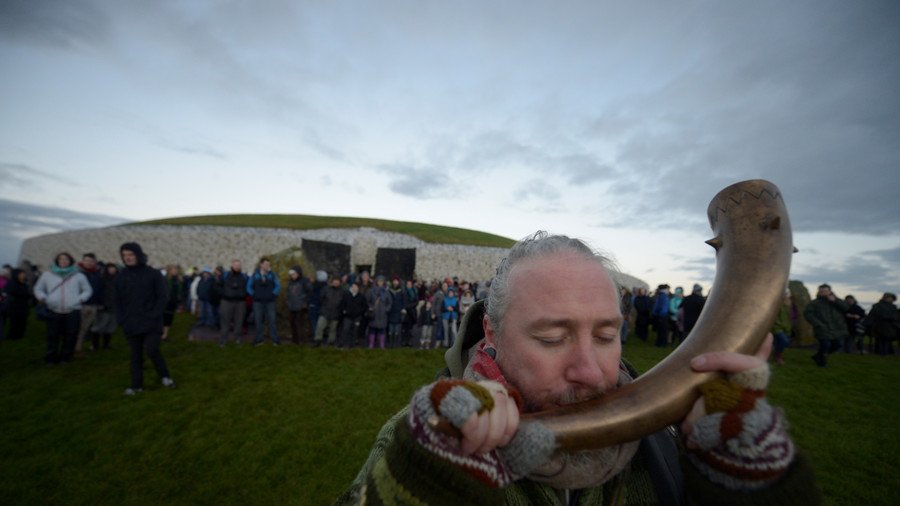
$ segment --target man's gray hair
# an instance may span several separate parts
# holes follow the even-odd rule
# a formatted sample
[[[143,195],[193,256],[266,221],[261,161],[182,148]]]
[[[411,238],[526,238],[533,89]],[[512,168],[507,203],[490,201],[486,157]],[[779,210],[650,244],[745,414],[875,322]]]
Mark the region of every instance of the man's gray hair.
[[[589,260],[597,261],[608,273],[616,270],[612,260],[594,250],[581,240],[562,235],[552,235],[544,231],[538,231],[533,234],[520,240],[511,248],[507,257],[501,260],[491,284],[485,311],[497,336],[500,337],[503,318],[508,307],[511,294],[509,290],[509,275],[515,265],[527,259],[541,257],[556,253],[572,253],[580,255]]]

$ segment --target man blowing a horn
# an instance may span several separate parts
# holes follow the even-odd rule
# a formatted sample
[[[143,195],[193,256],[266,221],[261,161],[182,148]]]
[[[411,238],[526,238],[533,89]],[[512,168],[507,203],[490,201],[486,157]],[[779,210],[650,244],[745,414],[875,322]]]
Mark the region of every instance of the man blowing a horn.
[[[678,428],[670,427],[636,441],[595,450],[555,453],[554,435],[539,423],[522,421],[519,414],[550,410],[602,396],[630,382],[637,373],[621,359],[620,327],[623,321],[616,286],[610,275],[610,262],[579,240],[539,232],[515,244],[497,270],[488,299],[474,304],[463,320],[458,340],[447,353],[443,379],[417,390],[409,406],[389,420],[382,429],[364,467],[337,503],[402,504],[806,504],[818,502],[818,493],[811,468],[798,454],[785,429],[783,415],[764,400],[769,371],[765,361],[771,346],[771,335],[754,356],[727,352],[704,353],[690,361],[695,372],[721,371],[727,378],[712,381]]]

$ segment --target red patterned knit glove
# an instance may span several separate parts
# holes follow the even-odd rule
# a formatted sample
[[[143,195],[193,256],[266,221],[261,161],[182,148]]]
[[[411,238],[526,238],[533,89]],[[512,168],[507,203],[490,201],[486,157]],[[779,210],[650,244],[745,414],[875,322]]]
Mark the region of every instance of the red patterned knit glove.
[[[491,487],[504,487],[546,462],[555,447],[554,435],[541,425],[534,423],[521,425],[510,443],[499,449],[484,453],[464,455],[461,450],[458,430],[476,413],[480,414],[494,408],[494,397],[487,387],[494,386],[504,388],[495,382],[476,382],[464,380],[442,380],[418,390],[411,400],[408,422],[412,436],[417,443],[435,455],[456,465],[479,481]],[[440,423],[448,423],[455,428],[449,431],[436,429]],[[516,392],[509,391],[509,395],[521,406],[521,401]]]
[[[701,473],[715,483],[734,490],[758,490],[766,487],[783,475],[793,460],[795,453],[794,445],[786,431],[786,423],[782,412],[768,404],[765,399],[765,390],[769,377],[768,365],[764,364],[759,367],[731,375],[726,379],[713,380],[701,386],[706,410],[708,414],[696,421],[687,442],[696,448],[689,453],[689,457]]]

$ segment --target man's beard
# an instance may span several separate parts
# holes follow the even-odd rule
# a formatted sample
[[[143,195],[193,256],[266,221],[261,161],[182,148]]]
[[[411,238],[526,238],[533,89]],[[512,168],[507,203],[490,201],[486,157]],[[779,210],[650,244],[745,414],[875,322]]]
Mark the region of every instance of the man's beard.
[[[598,486],[606,482],[624,469],[637,451],[639,440],[605,448],[558,453],[545,464],[528,475],[530,479],[562,489],[577,489]],[[550,409],[556,406],[560,406],[597,398],[603,396],[605,391],[599,387],[595,389],[579,389],[571,388],[561,394],[538,403],[534,407],[541,409]],[[632,378],[624,371],[620,369],[616,388],[631,382]],[[530,410],[528,401],[526,401],[526,411]]]

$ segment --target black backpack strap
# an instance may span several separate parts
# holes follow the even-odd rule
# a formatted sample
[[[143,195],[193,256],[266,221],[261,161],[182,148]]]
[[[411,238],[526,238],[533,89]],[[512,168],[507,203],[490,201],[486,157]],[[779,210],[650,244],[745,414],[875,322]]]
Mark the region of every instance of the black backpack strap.
[[[684,490],[684,480],[680,463],[680,451],[676,441],[676,437],[671,426],[642,439],[638,450],[654,485],[660,505],[683,505],[685,501]]]

